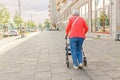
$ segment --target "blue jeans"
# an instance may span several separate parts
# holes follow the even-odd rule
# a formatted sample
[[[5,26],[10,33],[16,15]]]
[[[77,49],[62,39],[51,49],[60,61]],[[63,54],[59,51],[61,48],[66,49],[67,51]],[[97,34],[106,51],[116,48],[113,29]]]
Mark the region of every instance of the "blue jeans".
[[[78,64],[82,63],[82,47],[84,39],[85,38],[70,38],[70,45],[72,57],[73,63],[74,66],[78,66]]]

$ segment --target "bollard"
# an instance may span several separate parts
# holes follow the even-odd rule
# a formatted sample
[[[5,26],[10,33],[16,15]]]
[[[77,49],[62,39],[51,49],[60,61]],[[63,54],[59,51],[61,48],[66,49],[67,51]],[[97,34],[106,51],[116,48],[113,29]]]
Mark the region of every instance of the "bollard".
[[[120,33],[117,33],[115,41],[120,41]]]

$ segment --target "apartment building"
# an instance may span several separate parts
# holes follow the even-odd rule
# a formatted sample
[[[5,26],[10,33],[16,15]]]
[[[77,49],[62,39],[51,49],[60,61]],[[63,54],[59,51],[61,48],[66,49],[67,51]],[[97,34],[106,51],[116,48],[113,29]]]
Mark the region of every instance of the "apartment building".
[[[50,18],[50,25],[53,30],[54,28],[55,30],[57,21],[57,17],[56,13],[57,15],[56,6],[56,0],[49,0],[48,10]]]
[[[119,3],[120,5],[120,0],[56,0],[57,21],[56,25],[58,26],[56,27],[63,27],[65,29],[66,26],[70,16],[71,16],[72,10],[77,9],[80,11],[80,16],[83,17],[86,21],[89,27],[89,33],[88,35],[92,37],[101,38],[111,38],[115,39],[117,38],[116,35],[120,33],[120,7]]]

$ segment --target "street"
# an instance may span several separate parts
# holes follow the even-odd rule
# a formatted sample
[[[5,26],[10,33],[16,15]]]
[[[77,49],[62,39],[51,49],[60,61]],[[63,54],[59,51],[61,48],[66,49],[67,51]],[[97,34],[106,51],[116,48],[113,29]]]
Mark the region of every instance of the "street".
[[[77,70],[73,69],[72,64],[71,56],[69,56],[70,60],[70,68],[68,68],[66,67],[65,58],[65,48],[64,31],[46,31],[42,32],[36,33],[33,35],[27,36],[26,38],[20,39],[14,39],[11,43],[11,40],[9,43],[0,45],[0,80],[120,80],[120,75],[119,77],[120,71],[120,56],[119,54],[120,46],[119,42],[117,42],[110,40],[103,40],[88,38],[85,40],[84,45],[83,47],[88,60],[88,65],[86,68],[85,66],[83,70]],[[6,47],[7,49],[4,48]]]

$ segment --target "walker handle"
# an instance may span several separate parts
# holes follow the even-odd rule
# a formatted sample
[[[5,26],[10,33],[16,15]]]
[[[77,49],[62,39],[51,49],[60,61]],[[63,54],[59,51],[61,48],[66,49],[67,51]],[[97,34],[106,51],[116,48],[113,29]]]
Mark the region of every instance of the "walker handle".
[[[67,40],[67,35],[65,35],[65,40]]]

